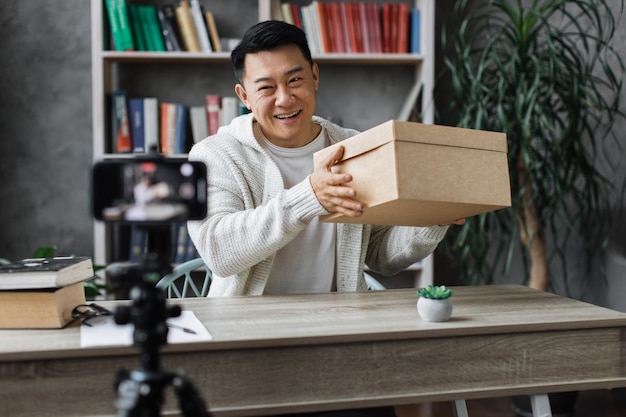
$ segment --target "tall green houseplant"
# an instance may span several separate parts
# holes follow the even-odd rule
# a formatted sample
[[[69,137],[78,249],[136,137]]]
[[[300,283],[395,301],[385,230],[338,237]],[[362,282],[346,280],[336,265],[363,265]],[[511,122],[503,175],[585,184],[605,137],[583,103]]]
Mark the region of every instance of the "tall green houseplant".
[[[451,248],[460,263],[461,275],[467,282],[486,283],[497,273],[507,274],[516,250],[520,250],[526,267],[529,287],[550,291],[550,267],[552,260],[560,261],[567,275],[567,246],[576,240],[582,241],[586,266],[604,242],[610,219],[610,195],[615,185],[594,163],[610,149],[621,149],[611,129],[615,121],[623,115],[619,108],[624,64],[612,44],[618,21],[606,0],[483,0],[470,7],[467,0],[455,2],[455,16],[460,16],[460,22],[448,21],[443,43],[450,56],[446,57],[444,74],[451,85],[451,96],[440,122],[468,128],[501,131],[507,133],[512,197],[512,208],[470,218],[465,225],[449,235],[444,247]],[[613,2],[623,8],[623,0]]]

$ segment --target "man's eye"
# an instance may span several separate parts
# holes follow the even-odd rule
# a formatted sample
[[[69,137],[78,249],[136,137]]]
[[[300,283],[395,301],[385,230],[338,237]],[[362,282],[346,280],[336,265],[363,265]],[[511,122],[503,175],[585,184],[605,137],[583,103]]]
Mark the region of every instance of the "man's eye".
[[[296,78],[292,78],[290,81],[290,83],[294,83],[298,82],[302,80],[302,78],[298,77],[294,77]]]

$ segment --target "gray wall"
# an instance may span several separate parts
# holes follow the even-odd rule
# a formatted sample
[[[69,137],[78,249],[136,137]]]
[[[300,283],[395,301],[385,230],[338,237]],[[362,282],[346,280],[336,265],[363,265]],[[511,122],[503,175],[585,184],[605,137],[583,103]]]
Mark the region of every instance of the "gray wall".
[[[91,105],[90,6],[88,0],[29,0],[16,2],[0,1],[0,63],[0,182],[0,257],[15,259],[31,256],[36,247],[44,245],[57,245],[60,254],[92,255],[92,222],[89,212],[89,169],[91,165]]]
[[[59,254],[92,255],[93,251],[89,180],[92,154],[90,48],[90,4],[88,0],[24,0],[17,2],[0,1],[1,35],[0,98],[0,176],[2,183],[0,198],[0,258],[19,259],[30,256],[37,246],[57,244]],[[362,129],[393,116],[401,106],[400,100],[377,104],[381,110],[378,119],[361,117],[365,105],[370,108],[376,97],[367,96],[368,88],[361,89],[364,99],[357,104],[323,99],[325,95],[332,95],[343,88],[355,73],[350,67],[326,69],[322,66],[322,77],[331,70],[338,76],[334,81],[322,82],[322,98],[318,113],[328,117],[337,109],[350,111],[341,117],[347,125]],[[390,68],[382,79],[379,71],[365,74],[361,86],[373,82],[387,90],[395,85],[403,70]],[[452,0],[436,0],[437,17],[440,22],[451,9]],[[435,267],[437,280],[447,280],[444,261]],[[624,50],[625,25],[621,25],[618,40],[620,50]],[[622,133],[626,126],[623,121],[615,129]],[[519,283],[524,277],[512,275],[511,280]],[[613,175],[624,176],[624,166]],[[615,5],[619,0],[610,0]]]

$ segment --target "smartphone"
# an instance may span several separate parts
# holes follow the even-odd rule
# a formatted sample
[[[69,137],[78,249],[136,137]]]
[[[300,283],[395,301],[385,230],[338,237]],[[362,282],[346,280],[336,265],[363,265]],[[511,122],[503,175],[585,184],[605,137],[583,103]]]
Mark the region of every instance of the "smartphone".
[[[107,222],[138,223],[168,223],[189,220],[199,220],[204,218],[207,212],[206,199],[207,170],[205,164],[197,161],[191,162],[184,158],[146,158],[133,158],[105,159],[94,164],[92,175],[92,196],[93,214],[95,219]]]

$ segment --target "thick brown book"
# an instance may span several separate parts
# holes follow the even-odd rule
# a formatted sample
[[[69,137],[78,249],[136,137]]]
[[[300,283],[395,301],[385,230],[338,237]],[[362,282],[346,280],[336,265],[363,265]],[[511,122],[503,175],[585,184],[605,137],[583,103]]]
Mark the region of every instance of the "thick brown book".
[[[219,35],[215,21],[213,13],[210,11],[206,11],[205,14],[206,23],[208,28],[212,46],[215,52],[222,52],[221,43]]]
[[[186,51],[191,52],[200,52],[201,50],[197,34],[193,22],[189,4],[187,0],[181,0],[175,11],[177,20],[185,48]]]
[[[59,288],[28,290],[10,290],[0,291],[0,328],[11,329],[62,328],[72,321],[71,312],[73,308],[80,304],[85,304],[85,294],[83,282],[79,282],[68,286]]]
[[[31,289],[54,288],[62,287],[83,281],[94,276],[94,271],[91,258],[87,257],[57,257],[53,258],[41,258],[25,259],[21,261],[5,265],[0,265],[0,290],[12,290]]]

